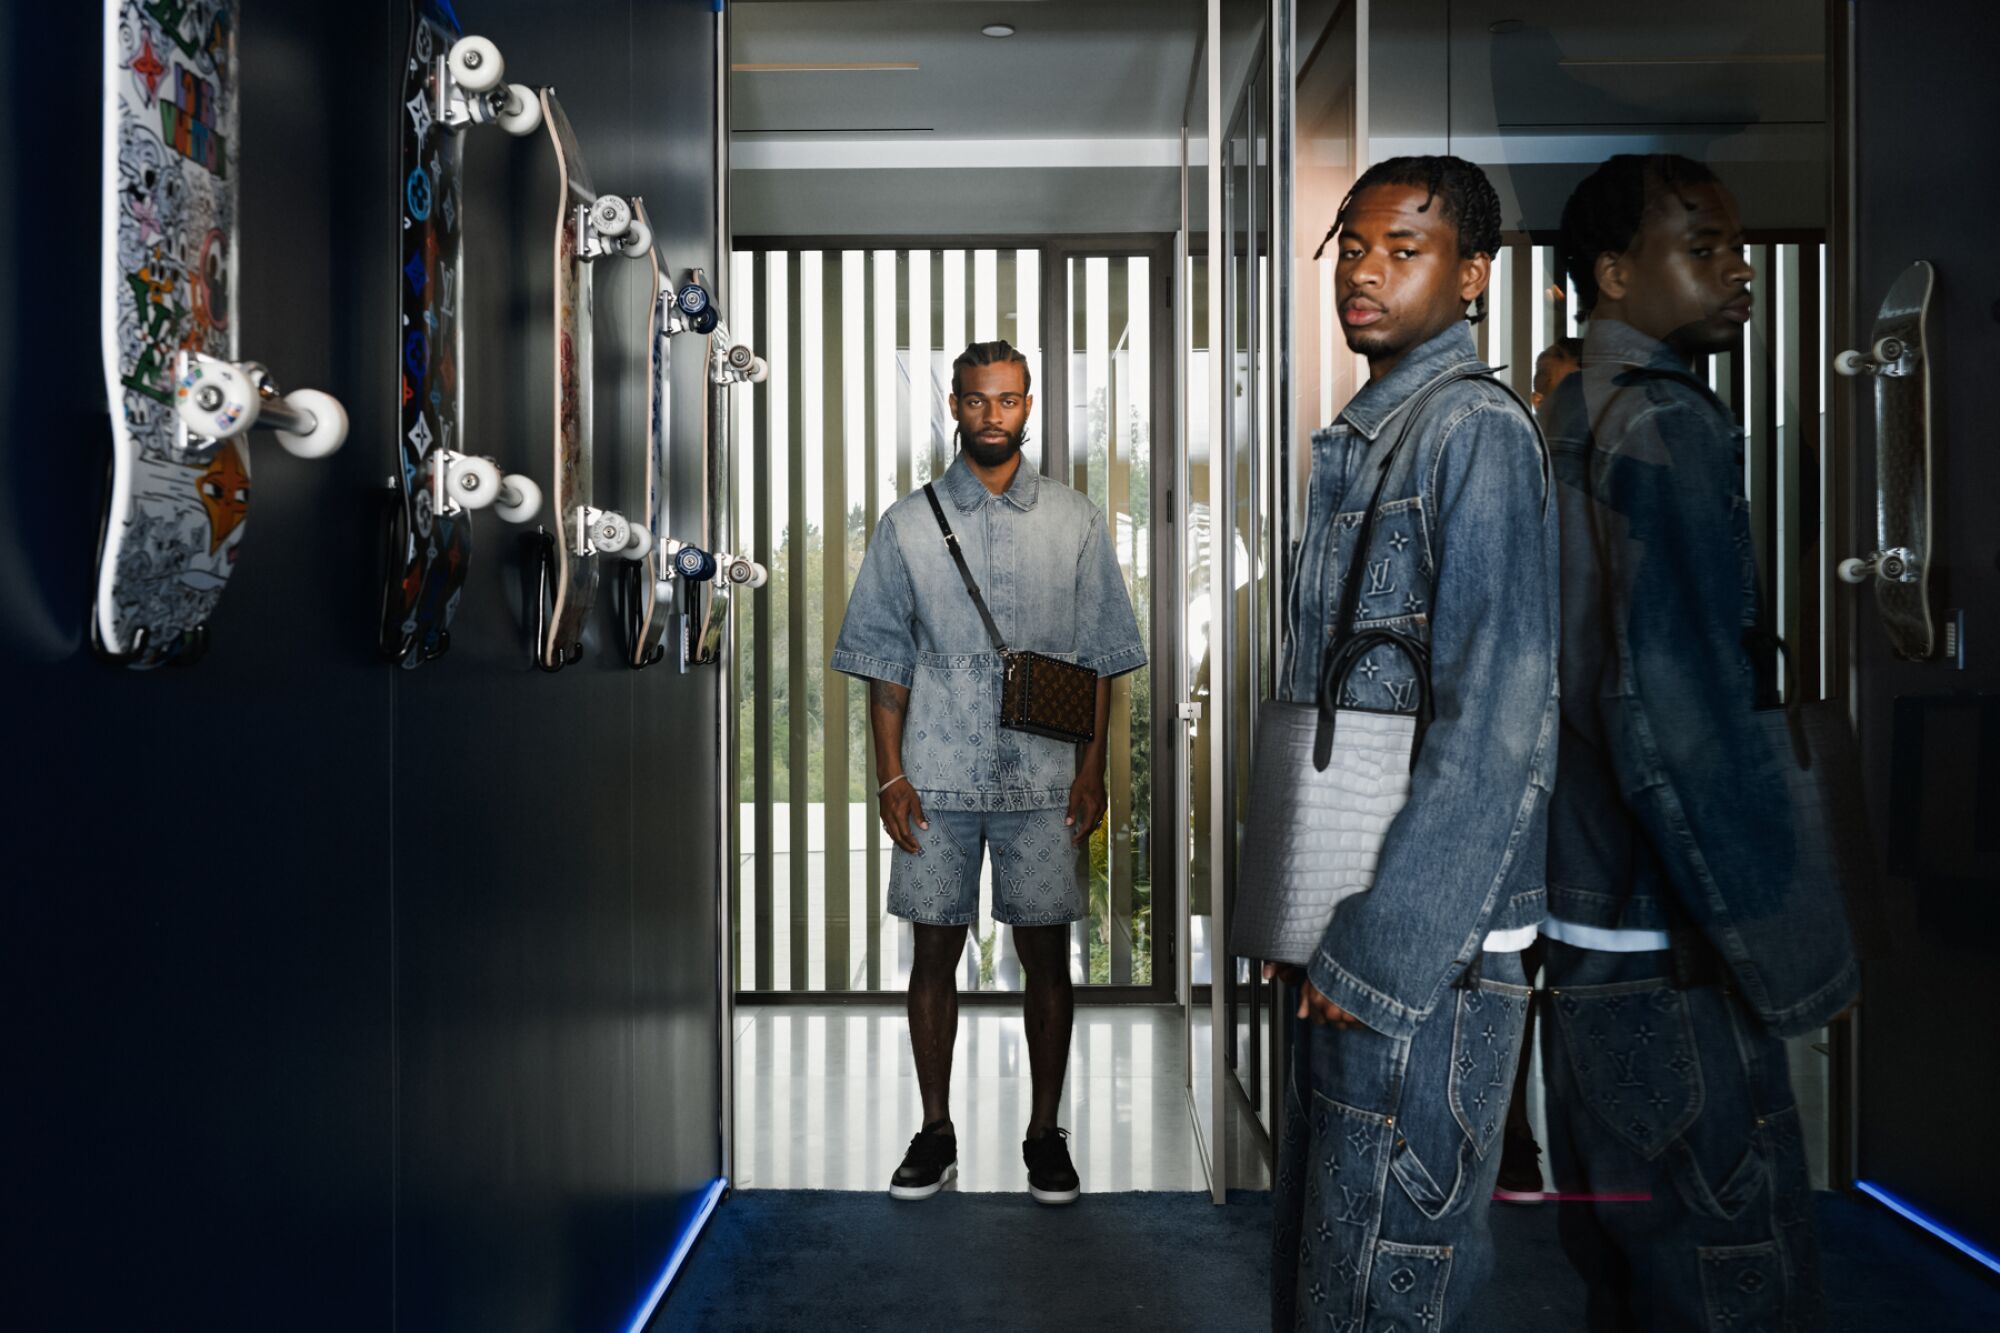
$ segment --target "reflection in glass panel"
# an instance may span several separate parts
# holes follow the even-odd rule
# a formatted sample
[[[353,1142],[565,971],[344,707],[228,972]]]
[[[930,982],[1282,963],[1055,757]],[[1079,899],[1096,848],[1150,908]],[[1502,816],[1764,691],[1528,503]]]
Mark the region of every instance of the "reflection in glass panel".
[[[1070,346],[1068,381],[1070,483],[1103,509],[1144,639],[1151,639],[1152,335],[1154,266],[1143,256],[1094,256],[1066,260]],[[1089,913],[1079,943],[1091,982],[1119,985],[1148,984],[1152,981],[1153,894],[1149,829],[1152,789],[1152,671],[1149,667],[1114,680],[1107,752],[1110,813],[1090,842]]]

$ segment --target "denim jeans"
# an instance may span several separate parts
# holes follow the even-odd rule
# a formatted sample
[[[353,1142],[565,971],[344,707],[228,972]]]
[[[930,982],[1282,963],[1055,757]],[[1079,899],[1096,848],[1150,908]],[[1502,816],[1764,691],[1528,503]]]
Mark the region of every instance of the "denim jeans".
[[[1589,1287],[1589,1328],[1597,1330],[1706,1330],[1712,1333],[1800,1333],[1823,1326],[1816,1244],[1810,1220],[1811,1190],[1783,1044],[1762,1029],[1732,989],[1714,985],[1675,989],[1669,952],[1619,953],[1580,949],[1551,940],[1545,965],[1549,999],[1544,1058],[1552,1179],[1567,1198],[1558,1208],[1563,1247]]]
[[[1484,954],[1477,983],[1456,989],[1406,1038],[1392,1038],[1360,1025],[1341,1031],[1296,1020],[1292,1068],[1280,1132],[1274,1184],[1273,1328],[1276,1333],[1310,1329],[1336,1333],[1438,1333],[1479,1328],[1474,1300],[1494,1265],[1488,1210],[1499,1166],[1502,1136],[1529,996],[1517,953]],[[1288,988],[1288,1003],[1296,1010],[1298,991]]]

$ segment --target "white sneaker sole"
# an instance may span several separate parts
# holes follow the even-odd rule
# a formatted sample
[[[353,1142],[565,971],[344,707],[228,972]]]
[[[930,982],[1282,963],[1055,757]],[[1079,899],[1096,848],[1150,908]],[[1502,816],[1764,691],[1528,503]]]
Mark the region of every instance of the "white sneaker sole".
[[[1046,1205],[1059,1206],[1072,1203],[1078,1198],[1080,1190],[1076,1188],[1065,1190],[1044,1190],[1030,1184],[1029,1191],[1036,1202]]]
[[[889,1193],[894,1200],[913,1201],[929,1198],[942,1190],[955,1181],[957,1174],[956,1163],[947,1166],[937,1181],[929,1185],[917,1186],[899,1186],[892,1183]]]

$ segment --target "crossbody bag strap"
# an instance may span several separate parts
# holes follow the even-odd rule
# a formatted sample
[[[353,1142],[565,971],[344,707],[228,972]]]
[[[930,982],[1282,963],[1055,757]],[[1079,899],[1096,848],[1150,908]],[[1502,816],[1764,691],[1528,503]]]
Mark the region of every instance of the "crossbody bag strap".
[[[923,489],[962,580],[996,650],[1003,655],[1009,651],[961,551],[958,540],[949,525],[933,484],[927,483]]]

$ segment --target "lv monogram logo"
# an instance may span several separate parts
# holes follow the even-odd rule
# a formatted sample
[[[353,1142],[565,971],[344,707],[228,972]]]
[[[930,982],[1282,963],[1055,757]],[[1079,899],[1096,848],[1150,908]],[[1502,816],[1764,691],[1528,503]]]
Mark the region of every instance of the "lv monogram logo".
[[[1392,593],[1396,590],[1391,578],[1391,561],[1386,558],[1378,562],[1369,562],[1367,566],[1368,580],[1368,595],[1384,595]]]
[[[1383,682],[1391,697],[1393,705],[1398,711],[1409,711],[1413,706],[1416,680],[1413,678],[1400,681],[1387,681]]]

